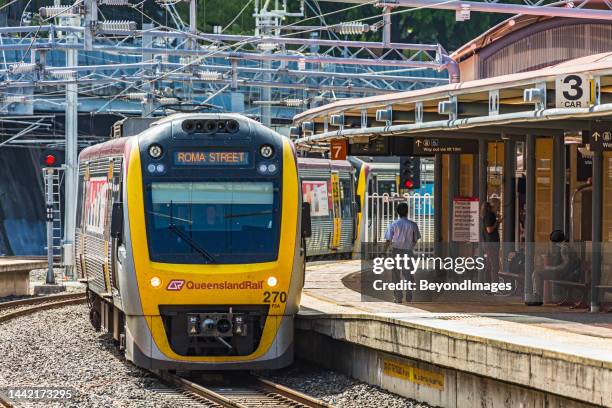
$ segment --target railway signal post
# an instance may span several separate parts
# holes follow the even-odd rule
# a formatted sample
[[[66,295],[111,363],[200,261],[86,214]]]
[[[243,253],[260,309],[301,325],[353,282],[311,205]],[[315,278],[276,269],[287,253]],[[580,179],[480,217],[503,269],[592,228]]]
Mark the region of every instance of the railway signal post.
[[[56,293],[65,291],[65,286],[56,284],[54,270],[54,227],[56,216],[56,200],[54,195],[56,188],[59,189],[59,184],[58,167],[61,166],[61,152],[46,150],[41,154],[41,163],[43,166],[43,174],[45,189],[46,228],[47,240],[47,272],[45,282],[46,284],[35,286],[34,291],[35,295]],[[57,218],[61,215],[57,213]]]

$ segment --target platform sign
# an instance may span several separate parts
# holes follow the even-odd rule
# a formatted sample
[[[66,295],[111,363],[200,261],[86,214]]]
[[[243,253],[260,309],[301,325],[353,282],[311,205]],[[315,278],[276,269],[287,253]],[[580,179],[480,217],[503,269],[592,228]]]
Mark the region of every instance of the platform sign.
[[[478,242],[480,237],[479,230],[479,197],[455,197],[453,201],[452,235],[452,240],[456,242]]]
[[[576,180],[579,181],[585,182],[592,177],[592,155],[583,155],[578,149],[576,160]]]
[[[383,359],[381,366],[383,372],[386,376],[393,377],[438,390],[443,392],[445,385],[445,376],[441,373],[422,368],[393,359]]]
[[[418,137],[413,139],[413,145],[411,155],[432,155],[437,153],[448,154],[478,154],[478,141],[476,140],[437,138],[432,138]]]
[[[381,137],[373,139],[366,143],[349,143],[348,148],[348,154],[356,156],[387,156],[391,154],[390,149],[389,137]]]
[[[610,128],[598,128],[594,129],[590,132],[589,139],[589,145],[591,151],[612,151],[612,127]]]
[[[555,90],[556,94],[556,108],[587,108],[590,106],[591,96],[591,84],[589,79],[586,75],[580,74],[571,74],[569,75],[560,76],[556,78],[556,86]]]
[[[336,139],[331,141],[330,146],[330,155],[332,160],[346,160],[347,156],[347,139]]]

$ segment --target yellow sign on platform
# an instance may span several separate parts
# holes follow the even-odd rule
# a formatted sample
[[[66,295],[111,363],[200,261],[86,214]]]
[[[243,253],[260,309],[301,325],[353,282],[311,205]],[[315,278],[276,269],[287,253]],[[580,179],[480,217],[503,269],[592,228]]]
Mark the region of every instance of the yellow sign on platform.
[[[407,380],[414,383],[436,389],[440,390],[444,390],[444,375],[442,374],[419,368],[403,363],[386,359],[383,362],[383,371],[385,375]]]

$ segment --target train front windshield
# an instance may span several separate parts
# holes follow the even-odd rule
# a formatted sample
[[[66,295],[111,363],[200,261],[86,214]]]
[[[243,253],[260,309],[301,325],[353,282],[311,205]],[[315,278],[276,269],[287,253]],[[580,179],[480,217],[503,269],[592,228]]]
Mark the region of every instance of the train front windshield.
[[[148,198],[147,225],[150,255],[152,261],[172,263],[219,263],[228,264],[276,261],[278,250],[278,240],[280,216],[279,205],[279,190],[275,182],[261,181],[226,182],[152,182],[148,189]]]

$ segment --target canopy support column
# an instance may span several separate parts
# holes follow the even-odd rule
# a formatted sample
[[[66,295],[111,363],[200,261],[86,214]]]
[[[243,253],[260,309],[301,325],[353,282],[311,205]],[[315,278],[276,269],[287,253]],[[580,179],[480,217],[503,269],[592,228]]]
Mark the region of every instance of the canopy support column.
[[[590,288],[591,306],[591,312],[599,312],[599,292],[597,287],[600,281],[602,262],[602,227],[603,205],[603,151],[593,151],[592,178],[592,259]]]
[[[565,173],[566,155],[564,138],[561,134],[553,137],[553,191],[552,220],[553,230],[565,231],[565,209],[566,195],[565,191],[566,185],[566,171]]]
[[[442,174],[443,170],[442,161],[442,155],[438,153],[434,157],[434,251],[436,256],[441,256],[440,250],[442,239],[442,181],[443,177]]]
[[[484,138],[479,139],[478,162],[478,176],[479,174],[478,184],[479,210],[487,200],[487,180],[488,174],[487,170],[488,162],[488,141]],[[482,232],[484,228],[482,217],[479,216],[479,235],[481,241],[482,239]],[[484,270],[479,270],[478,277],[478,282],[484,282],[485,280]],[[483,250],[481,247],[481,253]]]
[[[453,216],[454,198],[459,195],[460,160],[460,156],[457,154],[449,154],[448,188],[447,191],[448,195],[447,200],[447,239],[449,247],[449,256],[454,256],[454,251],[452,246],[453,220]]]
[[[516,203],[515,188],[516,162],[516,142],[507,138],[504,142],[504,157],[503,180],[503,215],[504,219],[502,224],[503,230],[502,255],[503,253],[503,269],[508,272],[508,254],[514,248],[515,234],[515,207]]]
[[[535,298],[533,291],[533,281],[535,246],[535,212],[536,168],[535,155],[536,139],[534,135],[526,135],[525,151],[524,155],[526,175],[526,192],[525,227],[525,249],[524,300],[527,304],[541,300]]]

